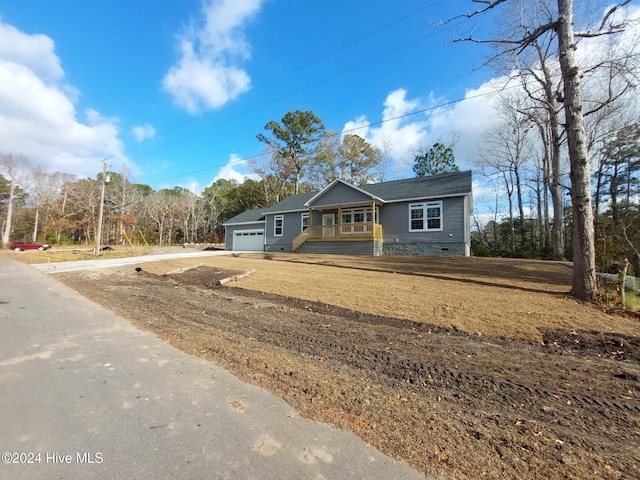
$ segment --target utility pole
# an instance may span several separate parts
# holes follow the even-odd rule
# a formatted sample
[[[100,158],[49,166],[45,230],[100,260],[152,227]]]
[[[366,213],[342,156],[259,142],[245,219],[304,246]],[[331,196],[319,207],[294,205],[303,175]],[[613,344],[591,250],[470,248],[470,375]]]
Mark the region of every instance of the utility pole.
[[[102,185],[101,196],[99,211],[99,217],[97,229],[96,239],[96,243],[95,256],[99,256],[101,247],[102,226],[103,222],[104,202],[106,182],[107,157],[103,161]]]

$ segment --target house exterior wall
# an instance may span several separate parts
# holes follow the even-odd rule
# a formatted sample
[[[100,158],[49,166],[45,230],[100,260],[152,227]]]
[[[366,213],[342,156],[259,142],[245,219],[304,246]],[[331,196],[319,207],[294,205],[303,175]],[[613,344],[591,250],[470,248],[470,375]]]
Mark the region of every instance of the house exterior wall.
[[[254,223],[247,223],[241,224],[229,225],[225,227],[225,250],[233,250],[233,235],[235,231],[242,230],[251,230],[260,229],[260,230],[265,228],[265,222],[256,222]]]
[[[410,213],[409,205],[413,203],[419,203],[419,200],[386,204],[380,210],[380,222],[383,227],[383,255],[418,255],[429,256],[444,255],[461,256],[468,255],[469,233],[466,217],[466,208],[468,208],[468,202],[465,197],[442,198],[442,231],[409,232]]]
[[[337,251],[343,244],[346,253],[357,251],[361,254],[386,255],[408,255],[431,256],[439,255],[466,256],[470,255],[470,217],[472,206],[472,198],[469,194],[452,197],[421,199],[417,198],[410,201],[392,202],[379,204],[378,222],[382,225],[383,241],[366,244],[351,243],[351,249],[346,245],[355,239],[344,238],[331,244],[327,243],[329,239],[309,240],[302,248],[313,243],[325,243],[313,246],[316,250]],[[309,215],[309,209],[298,206],[296,211],[281,213],[277,211],[264,214],[264,221],[249,222],[227,225],[225,229],[225,239],[228,251],[233,249],[234,233],[240,230],[264,230],[265,252],[292,252],[292,240],[302,232],[302,215]],[[318,226],[322,224],[322,215],[330,213],[337,215],[336,204],[342,205],[343,209],[356,205],[370,205],[370,198],[349,186],[337,183],[313,204],[317,210],[311,211],[310,225]],[[410,232],[411,204],[441,202],[442,206],[442,230]],[[282,218],[282,235],[275,235],[275,218]],[[323,210],[321,204],[327,203]]]
[[[313,202],[312,206],[317,207],[341,204],[346,205],[351,203],[370,202],[372,197],[358,191],[353,188],[341,183],[337,183],[329,190]]]
[[[308,213],[308,211],[299,211],[280,214],[267,214],[265,218],[265,251],[272,252],[292,252],[292,241],[297,235],[301,233],[301,219],[303,213]],[[284,221],[283,226],[283,233],[280,237],[275,235],[275,219],[281,215]]]

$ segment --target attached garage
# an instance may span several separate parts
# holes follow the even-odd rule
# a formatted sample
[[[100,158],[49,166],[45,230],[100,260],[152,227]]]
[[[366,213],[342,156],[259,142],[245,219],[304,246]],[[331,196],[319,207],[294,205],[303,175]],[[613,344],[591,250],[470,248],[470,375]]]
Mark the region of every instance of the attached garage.
[[[225,227],[225,249],[233,251],[255,251],[260,252],[264,251],[265,237],[265,229],[264,212],[267,208],[260,208],[246,211],[234,217],[222,225]]]
[[[253,230],[237,230],[233,232],[233,236],[232,251],[264,251],[264,229],[255,229]]]

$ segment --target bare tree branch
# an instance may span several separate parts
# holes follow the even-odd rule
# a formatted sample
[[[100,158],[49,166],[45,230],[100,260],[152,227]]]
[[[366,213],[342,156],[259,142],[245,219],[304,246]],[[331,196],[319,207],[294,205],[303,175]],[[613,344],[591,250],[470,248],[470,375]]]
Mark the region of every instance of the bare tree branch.
[[[588,30],[584,32],[575,32],[575,37],[587,38],[591,38],[606,35],[614,34],[623,32],[625,29],[625,24],[610,24],[605,31],[605,27],[610,17],[618,10],[622,8],[631,2],[631,0],[625,0],[623,2],[613,6],[606,13],[600,25],[596,31]]]
[[[466,41],[481,44],[485,43],[511,45],[514,47],[502,52],[503,54],[509,52],[515,52],[518,54],[522,53],[523,51],[546,33],[550,31],[555,31],[558,25],[558,21],[554,21],[537,27],[532,32],[528,32],[520,38],[514,39],[506,39],[502,38],[486,40],[482,40],[471,37],[456,39],[453,40],[454,43]],[[501,3],[508,0],[502,0]]]
[[[471,18],[484,13],[490,10],[503,3],[505,3],[509,0],[472,0],[472,2],[486,5],[487,6],[474,12],[470,12],[456,16],[440,23],[442,25],[450,23],[455,20],[462,18]]]
[[[616,11],[625,6],[631,2],[631,0],[625,0],[625,1],[617,5],[611,7],[604,17],[599,28],[599,30],[603,30],[604,27],[608,20]],[[622,25],[612,25],[611,27],[616,29],[621,28],[624,26]]]

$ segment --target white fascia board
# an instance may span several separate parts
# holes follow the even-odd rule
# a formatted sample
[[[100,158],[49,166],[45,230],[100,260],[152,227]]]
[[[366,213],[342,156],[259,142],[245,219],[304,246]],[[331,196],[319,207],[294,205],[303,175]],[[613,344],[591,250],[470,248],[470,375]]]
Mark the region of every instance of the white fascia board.
[[[228,226],[245,225],[260,224],[260,223],[264,224],[265,222],[265,220],[260,220],[256,221],[244,222],[234,223],[228,223],[226,222],[222,223],[222,226]]]
[[[324,209],[336,207],[337,208],[338,206],[343,207],[368,207],[372,204],[368,203],[364,203],[363,201],[355,201],[353,202],[343,203],[337,204],[333,204],[319,205],[312,207],[315,209]],[[384,204],[385,202],[380,201],[381,204]]]
[[[274,215],[290,213],[303,212],[308,212],[309,208],[306,208],[302,209],[287,210],[281,211],[273,211],[265,212],[265,216],[268,215]]]

